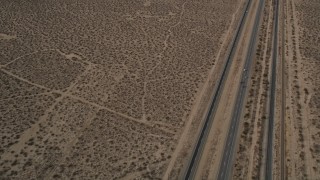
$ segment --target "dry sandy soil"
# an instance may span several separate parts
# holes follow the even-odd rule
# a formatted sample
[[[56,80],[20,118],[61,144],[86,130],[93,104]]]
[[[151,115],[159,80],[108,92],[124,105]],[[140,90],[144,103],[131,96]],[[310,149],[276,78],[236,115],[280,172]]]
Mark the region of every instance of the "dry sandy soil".
[[[286,0],[285,8],[286,16],[286,20],[285,24],[286,30],[286,48],[285,59],[286,57],[288,75],[287,82],[287,102],[286,125],[286,169],[289,179],[320,179],[320,111],[320,60],[320,38],[319,33],[320,25],[319,21],[320,13],[320,2],[316,0]]]
[[[285,173],[285,178],[290,179],[320,179],[320,92],[320,45],[319,47],[320,39],[319,32],[320,2],[316,0],[286,0],[280,1],[279,39],[279,50],[277,66],[277,80],[275,125],[274,132],[274,153],[273,175],[274,179],[280,179],[281,173]],[[266,131],[268,116],[268,102],[270,86],[270,76],[272,45],[273,13],[272,1],[266,1],[264,13],[260,29],[259,39],[251,81],[251,85],[247,99],[237,154],[233,172],[233,179],[264,179],[266,139]],[[285,147],[284,168],[284,172],[281,172],[281,155],[280,152],[282,147]],[[284,122],[285,131],[284,142],[281,141],[280,135],[282,122]],[[283,102],[282,96],[284,96],[285,101]],[[282,111],[284,114],[282,118]]]
[[[190,128],[196,129],[201,119],[196,115],[205,95],[206,88],[212,88],[207,82],[212,69],[219,66],[219,54],[227,32],[238,4],[231,0],[199,1],[188,1],[177,0],[173,1],[90,0],[21,1],[1,0],[0,12],[0,124],[1,128],[0,139],[0,179],[127,179],[159,179],[164,178],[176,179],[181,170],[181,157],[185,157],[190,147],[178,143],[186,132],[193,132]],[[319,105],[315,100],[312,106]],[[315,148],[312,153],[318,153]]]

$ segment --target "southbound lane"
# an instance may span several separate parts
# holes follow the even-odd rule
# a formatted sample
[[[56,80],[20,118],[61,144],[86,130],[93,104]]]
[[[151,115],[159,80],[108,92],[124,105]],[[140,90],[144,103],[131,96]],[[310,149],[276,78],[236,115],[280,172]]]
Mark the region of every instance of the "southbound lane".
[[[229,179],[232,172],[233,163],[233,159],[235,148],[235,142],[237,137],[239,124],[241,117],[242,108],[243,106],[249,78],[248,78],[250,73],[253,56],[255,52],[255,48],[258,31],[262,12],[264,4],[264,0],[260,0],[255,19],[253,29],[247,54],[247,56],[238,91],[236,102],[234,106],[234,109],[227,138],[225,145],[223,157],[220,163],[220,167],[217,179],[220,180],[225,180]]]

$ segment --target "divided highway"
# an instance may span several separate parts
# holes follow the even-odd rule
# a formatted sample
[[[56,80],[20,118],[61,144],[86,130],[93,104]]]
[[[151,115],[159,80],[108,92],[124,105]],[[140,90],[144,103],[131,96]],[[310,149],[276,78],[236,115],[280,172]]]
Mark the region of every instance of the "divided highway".
[[[242,74],[241,80],[236,99],[236,103],[235,103],[227,139],[225,143],[224,153],[222,159],[220,163],[220,167],[217,179],[221,180],[225,180],[229,179],[232,172],[233,163],[233,159],[238,131],[239,123],[241,118],[242,110],[244,103],[245,96],[250,73],[253,57],[255,53],[255,48],[261,16],[262,12],[263,12],[264,0],[260,0],[256,14],[252,33],[248,50],[244,67],[244,70]]]
[[[255,15],[254,23],[247,52],[243,71],[241,77],[235,103],[233,109],[232,117],[224,147],[223,155],[221,159],[218,173],[216,178],[219,180],[226,180],[230,179],[232,173],[234,154],[235,154],[238,131],[247,90],[247,86],[250,78],[251,67],[256,48],[256,44],[260,22],[263,11],[265,0],[259,0],[258,8]],[[220,77],[214,94],[205,120],[194,149],[186,171],[185,170],[184,179],[194,179],[201,156],[216,112],[225,82],[227,78],[232,61],[234,55],[248,14],[247,13],[252,2],[252,0],[248,0],[245,7],[235,35],[232,41],[224,68]],[[275,104],[276,82],[276,70],[278,54],[278,38],[279,4],[279,0],[274,0],[274,21],[272,55],[271,84],[269,106],[269,117],[267,133],[266,165],[265,174],[266,180],[272,180],[273,178],[272,166],[273,162],[273,143]],[[284,179],[284,157],[281,157],[281,178]],[[282,144],[281,148],[281,156],[284,156],[284,147]],[[283,132],[281,132],[282,143],[283,143]]]
[[[187,170],[185,174],[184,179],[193,179],[197,168],[198,162],[201,156],[203,149],[205,143],[208,135],[209,129],[212,123],[215,112],[219,103],[219,101],[221,94],[223,90],[224,83],[227,77],[233,57],[237,45],[239,40],[240,35],[244,27],[245,20],[247,16],[247,13],[251,3],[251,0],[248,0],[237,29],[236,34],[233,39],[231,44],[232,44],[228,54],[227,60],[222,73],[218,82],[218,84],[216,88],[215,93],[212,99],[210,107],[203,126],[200,133],[199,137],[193,152],[192,157],[188,166]]]
[[[221,75],[220,76],[218,83],[216,86],[216,89],[211,101],[210,107],[208,111],[207,115],[195,146],[192,156],[190,160],[187,168],[184,175],[184,179],[194,179],[198,164],[202,154],[203,148],[206,142],[210,128],[214,119],[214,116],[219,103],[220,97],[222,93],[225,82],[227,78],[230,67],[232,63],[233,57],[235,53],[240,37],[240,35],[244,27],[245,21],[247,17],[247,13],[251,4],[252,0],[248,0],[246,4],[240,20],[240,22],[237,28],[236,33],[232,40],[230,50],[229,48],[228,56]]]

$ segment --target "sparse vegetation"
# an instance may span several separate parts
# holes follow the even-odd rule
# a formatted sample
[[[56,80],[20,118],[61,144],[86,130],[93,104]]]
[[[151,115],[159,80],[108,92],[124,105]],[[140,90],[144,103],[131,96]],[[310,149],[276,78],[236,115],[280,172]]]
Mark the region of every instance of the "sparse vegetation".
[[[273,25],[272,17],[273,13],[271,1],[266,1],[262,22],[260,27],[259,40],[257,43],[256,55],[254,59],[255,62],[252,68],[253,69],[248,96],[245,107],[246,114],[245,112],[243,119],[243,127],[241,133],[240,143],[234,168],[233,179],[258,179],[260,175],[260,170],[262,162],[262,155],[263,136],[266,118],[265,117],[268,98],[267,94],[269,86],[268,82],[270,63],[272,39],[271,33]]]
[[[0,143],[0,179],[48,179],[117,179],[121,178],[134,179],[161,179],[187,121],[198,92],[208,75],[209,71],[216,64],[216,57],[223,41],[222,37],[226,32],[237,4],[230,0],[224,1],[148,1],[113,0],[107,1],[58,1],[27,2],[2,1],[0,8],[0,110],[1,130]]]
[[[289,83],[291,89],[290,94],[290,105],[288,109],[290,113],[290,121],[293,125],[290,129],[293,135],[288,137],[288,141],[297,142],[293,145],[290,145],[290,149],[295,152],[298,156],[291,156],[288,165],[289,172],[288,177],[293,177],[303,179],[313,179],[319,176],[319,164],[317,160],[320,156],[314,151],[313,146],[318,139],[314,139],[314,135],[318,133],[320,129],[314,123],[313,119],[319,119],[319,107],[316,107],[313,103],[315,99],[319,99],[319,94],[315,91],[310,91],[315,88],[319,88],[319,80],[318,75],[320,71],[317,59],[319,59],[319,48],[316,44],[318,37],[318,31],[320,24],[315,21],[320,15],[316,9],[319,9],[320,5],[318,1],[312,0],[303,1],[299,0],[287,0],[287,6],[288,18],[286,22],[287,32],[287,52],[286,57],[289,63],[289,73],[291,73],[291,77],[289,79]]]

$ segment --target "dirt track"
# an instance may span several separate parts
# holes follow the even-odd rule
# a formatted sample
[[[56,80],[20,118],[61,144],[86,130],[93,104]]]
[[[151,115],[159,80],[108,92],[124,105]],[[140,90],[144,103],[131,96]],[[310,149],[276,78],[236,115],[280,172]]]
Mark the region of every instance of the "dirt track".
[[[288,72],[287,111],[287,122],[286,126],[287,134],[286,152],[287,156],[287,171],[289,179],[316,179],[320,177],[319,142],[319,99],[319,95],[318,91],[319,87],[319,50],[320,48],[318,43],[316,43],[319,38],[317,32],[320,26],[320,23],[314,23],[319,16],[318,10],[320,6],[319,1],[314,1],[286,0],[286,7],[286,55]]]

